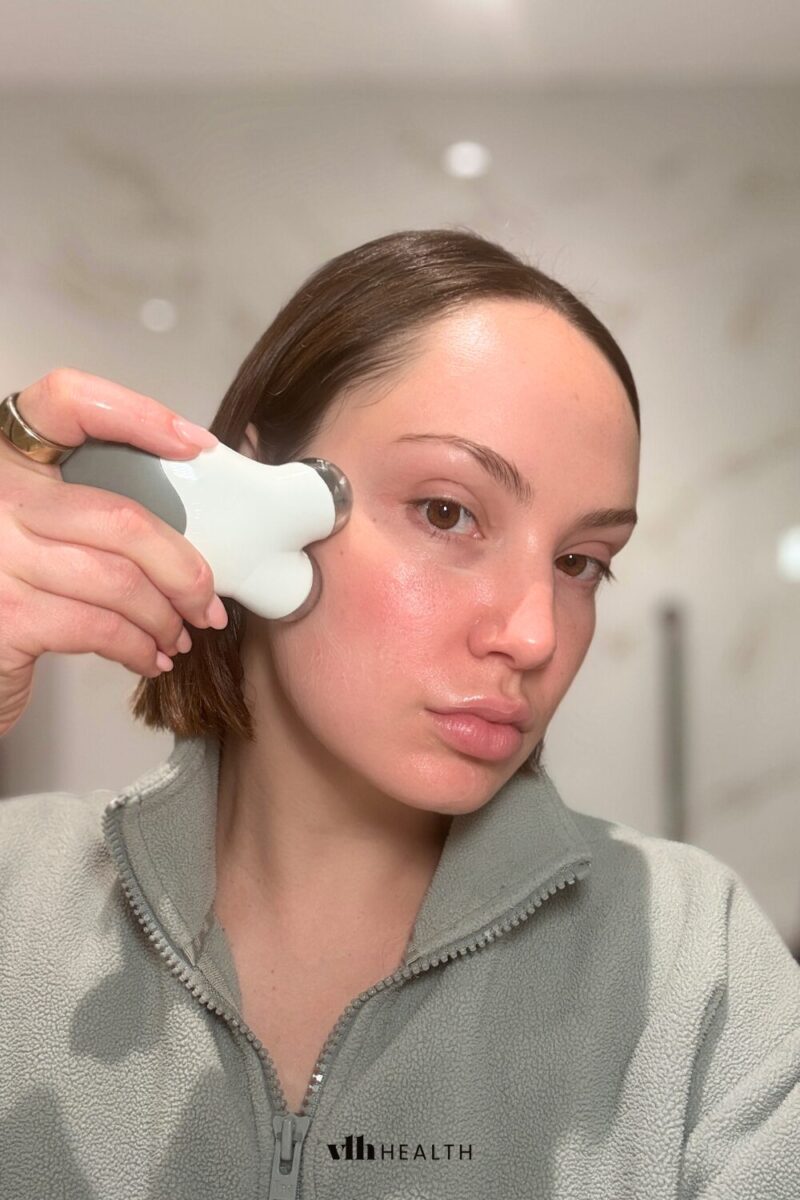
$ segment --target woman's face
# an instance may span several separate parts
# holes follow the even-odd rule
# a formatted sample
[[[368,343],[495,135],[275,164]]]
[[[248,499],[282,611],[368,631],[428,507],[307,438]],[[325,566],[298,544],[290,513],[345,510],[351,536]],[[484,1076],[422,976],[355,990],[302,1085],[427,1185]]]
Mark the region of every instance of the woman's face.
[[[311,546],[324,581],[317,605],[296,623],[275,623],[249,615],[243,658],[259,732],[270,754],[310,756],[346,787],[371,790],[421,809],[453,814],[478,809],[516,772],[540,740],[587,653],[595,627],[598,580],[632,533],[633,524],[588,526],[580,518],[597,509],[634,509],[638,483],[639,437],[624,386],[598,348],[559,315],[525,300],[480,301],[427,327],[415,352],[390,383],[360,385],[328,411],[326,423],[302,453],[333,461],[349,478],[354,494],[350,519],[337,534]],[[530,707],[521,733],[495,758],[455,741],[430,711],[498,698]],[[507,491],[469,452],[438,438],[449,434],[484,445],[514,464],[533,497],[527,504]]]

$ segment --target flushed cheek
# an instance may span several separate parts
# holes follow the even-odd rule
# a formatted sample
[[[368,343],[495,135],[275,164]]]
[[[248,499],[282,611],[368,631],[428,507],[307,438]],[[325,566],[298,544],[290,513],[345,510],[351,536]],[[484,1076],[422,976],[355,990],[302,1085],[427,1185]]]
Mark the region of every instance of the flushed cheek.
[[[428,565],[387,559],[383,562],[377,561],[351,574],[347,586],[354,638],[362,641],[366,634],[375,645],[381,645],[385,654],[397,653],[398,661],[408,661],[408,656],[428,652],[441,643],[444,629],[452,625],[451,589],[445,579]]]
[[[299,710],[322,740],[339,749],[351,745],[356,727],[360,732],[358,744],[376,754],[403,728],[407,720],[441,694],[441,685],[432,686],[454,636],[449,624],[448,587],[428,569],[374,556],[356,561],[353,555],[329,567],[319,605],[303,620],[279,630],[273,644],[276,665],[284,687],[293,698]]]
[[[323,573],[323,590],[319,601],[308,617],[273,631],[273,643],[294,657],[305,655],[322,673],[335,675],[339,670],[370,672],[374,682],[376,669],[408,670],[412,659],[419,660],[441,650],[442,639],[452,626],[454,584],[442,579],[427,563],[413,564],[399,560],[396,555],[365,554],[330,557],[320,563]]]

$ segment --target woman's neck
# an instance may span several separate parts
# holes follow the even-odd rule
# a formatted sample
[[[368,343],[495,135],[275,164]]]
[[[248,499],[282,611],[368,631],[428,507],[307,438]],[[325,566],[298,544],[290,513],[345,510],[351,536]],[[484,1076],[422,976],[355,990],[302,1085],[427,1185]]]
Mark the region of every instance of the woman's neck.
[[[309,755],[290,756],[256,741],[228,737],[221,747],[216,836],[218,917],[244,925],[266,921],[285,932],[290,941],[312,931],[321,938],[349,929],[353,935],[410,931],[437,864],[453,817],[449,815],[417,809],[364,788],[361,792]]]

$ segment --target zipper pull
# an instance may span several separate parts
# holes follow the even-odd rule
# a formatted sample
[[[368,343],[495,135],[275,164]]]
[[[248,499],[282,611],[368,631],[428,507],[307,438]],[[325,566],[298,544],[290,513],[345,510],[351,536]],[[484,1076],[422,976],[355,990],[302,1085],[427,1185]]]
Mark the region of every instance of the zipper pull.
[[[276,1114],[272,1121],[275,1138],[275,1147],[268,1200],[296,1200],[301,1151],[311,1118],[307,1115],[289,1114]],[[293,1136],[296,1129],[297,1137]]]

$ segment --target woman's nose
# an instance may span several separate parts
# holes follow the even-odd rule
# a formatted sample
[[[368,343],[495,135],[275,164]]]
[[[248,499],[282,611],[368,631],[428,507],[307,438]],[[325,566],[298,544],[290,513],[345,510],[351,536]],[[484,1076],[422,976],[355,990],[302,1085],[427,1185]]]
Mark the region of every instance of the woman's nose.
[[[527,587],[518,602],[505,603],[500,599],[477,619],[472,627],[470,636],[472,652],[478,655],[494,652],[506,654],[520,670],[534,669],[547,663],[555,652],[557,641],[555,614],[554,589],[552,582],[541,581]]]

